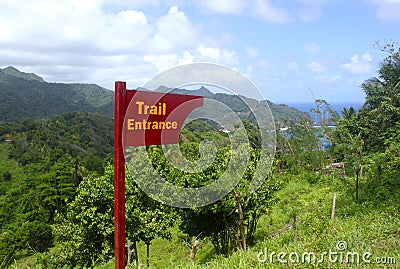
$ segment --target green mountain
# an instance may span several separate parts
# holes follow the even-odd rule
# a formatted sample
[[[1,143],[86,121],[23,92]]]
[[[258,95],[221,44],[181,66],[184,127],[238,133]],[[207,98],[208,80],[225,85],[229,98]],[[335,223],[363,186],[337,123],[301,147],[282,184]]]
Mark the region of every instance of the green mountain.
[[[235,112],[239,114],[241,118],[248,120],[252,119],[251,113],[249,108],[246,103],[250,105],[254,108],[262,106],[264,101],[258,101],[254,99],[236,95],[221,93],[213,93],[203,86],[196,90],[176,89],[170,90],[172,89],[164,86],[161,86],[155,90],[157,91],[164,92],[169,92],[178,94],[182,94],[197,95],[206,97],[220,102],[228,106]],[[272,102],[267,100],[268,105],[271,110],[273,116],[275,121],[293,120],[297,118],[308,118],[311,116],[307,113],[297,109],[284,104],[276,104]]]
[[[46,159],[53,150],[60,150],[73,158],[83,158],[91,154],[93,154],[101,158],[110,157],[113,150],[113,121],[111,118],[104,116],[99,113],[77,112],[72,112],[61,115],[56,115],[49,119],[28,119],[19,124],[15,129],[11,139],[15,147],[14,156],[19,162],[23,164],[35,162],[39,159]],[[27,157],[28,155],[30,159],[23,159]]]
[[[42,82],[45,82],[45,80],[41,77],[33,73],[28,73],[22,72],[15,68],[16,67],[9,66],[1,70],[2,72],[8,75],[21,78],[27,80],[34,80]]]
[[[55,115],[59,115],[70,112],[97,112],[109,117],[113,117],[114,105],[114,92],[106,89],[94,84],[79,84],[49,83],[39,76],[35,74],[22,72],[13,67],[7,67],[0,70],[0,98],[1,102],[0,111],[0,122],[20,122],[29,118],[49,118]],[[250,110],[243,101],[254,103],[258,101],[244,97],[220,93],[214,94],[205,87],[202,87],[196,90],[174,89],[172,93],[199,95],[217,100],[229,106],[243,118],[247,120]],[[302,118],[309,117],[308,113],[305,113],[285,105],[277,105],[267,100],[275,120]],[[165,92],[169,92],[171,89],[161,85],[156,91]]]
[[[215,95],[209,90],[206,87],[202,86],[199,89],[195,90],[190,90],[179,88],[175,88],[173,89],[162,85],[155,89],[155,91],[160,92],[170,92],[176,94],[196,95],[206,97],[208,97],[213,98],[211,97]]]
[[[0,107],[0,121],[14,121],[19,122],[29,118],[48,118],[54,115],[59,115],[64,113],[77,111],[84,112],[99,112],[107,116],[112,117],[113,113],[113,92],[93,84],[74,84],[52,83],[47,82],[37,75],[28,73],[21,72],[11,66],[0,70],[0,99],[2,104]]]

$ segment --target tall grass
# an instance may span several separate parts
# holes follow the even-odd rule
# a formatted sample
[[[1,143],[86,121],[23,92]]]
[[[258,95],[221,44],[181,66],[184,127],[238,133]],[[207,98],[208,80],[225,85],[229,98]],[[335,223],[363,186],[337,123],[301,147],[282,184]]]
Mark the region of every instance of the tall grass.
[[[283,176],[286,184],[277,194],[279,202],[267,210],[266,214],[259,221],[255,242],[246,252],[238,251],[229,256],[217,256],[210,241],[202,240],[194,266],[189,263],[189,249],[182,240],[183,236],[176,226],[173,230],[173,240],[169,241],[159,239],[153,240],[150,251],[150,268],[191,268],[195,269],[210,268],[222,269],[235,268],[400,268],[400,205],[383,203],[379,205],[367,202],[356,203],[352,194],[351,178],[344,182],[339,177],[303,173],[297,176],[289,175]],[[371,253],[370,260],[374,263],[376,258],[395,258],[390,260],[391,264],[368,264],[362,261],[358,263],[333,263],[325,259],[323,263],[294,263],[289,261],[285,263],[279,262],[276,255],[281,251],[288,255],[293,252],[300,254],[307,252],[313,252],[320,256],[323,252],[335,251],[340,252],[337,248],[339,242],[346,242],[346,247],[342,252],[344,256],[348,252],[362,254]],[[40,269],[30,262],[17,261],[8,268],[21,269],[25,268]],[[145,268],[146,248],[144,244],[138,244],[140,268]],[[282,229],[286,224],[293,224],[294,214],[298,220],[298,230],[297,241],[294,242],[294,228]],[[275,252],[272,264],[268,258],[264,263],[258,260],[258,256],[266,250],[270,253]],[[335,218],[331,220],[332,199],[333,193],[337,194]],[[114,269],[114,262],[110,261],[95,269]]]

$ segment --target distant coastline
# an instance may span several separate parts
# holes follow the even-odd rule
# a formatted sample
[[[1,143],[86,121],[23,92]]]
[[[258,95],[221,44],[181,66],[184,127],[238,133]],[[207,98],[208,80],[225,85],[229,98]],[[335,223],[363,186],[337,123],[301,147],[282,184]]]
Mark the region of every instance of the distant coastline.
[[[336,102],[334,103],[329,103],[329,104],[334,111],[335,111],[340,115],[344,108],[346,108],[353,107],[356,111],[362,107],[363,103],[361,102],[344,102],[342,103]],[[315,109],[316,107],[315,103],[313,102],[300,102],[296,103],[285,103],[289,106],[308,113],[310,114],[311,109]]]
[[[298,102],[300,103],[287,103],[288,106],[292,107],[304,112],[307,112],[310,116],[312,120],[314,126],[316,127],[320,126],[320,120],[316,116],[311,113],[311,109],[315,109],[316,107],[315,103],[311,102],[302,102],[304,103]],[[344,108],[348,108],[352,107],[357,111],[362,107],[363,103],[359,102],[346,102],[348,103],[342,102],[344,103],[329,103],[329,104],[334,111],[340,116],[342,115],[342,112]],[[332,122],[331,122],[327,124],[329,125],[334,126],[336,125]]]

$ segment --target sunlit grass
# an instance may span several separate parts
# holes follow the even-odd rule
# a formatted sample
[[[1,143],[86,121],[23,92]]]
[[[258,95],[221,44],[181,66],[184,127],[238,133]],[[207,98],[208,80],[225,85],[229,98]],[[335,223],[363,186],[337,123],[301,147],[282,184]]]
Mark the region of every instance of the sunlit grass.
[[[269,253],[313,252],[317,254],[336,250],[339,241],[345,241],[348,247],[343,251],[356,252],[361,255],[367,252],[371,253],[371,260],[378,258],[394,258],[396,263],[381,265],[375,264],[371,267],[367,264],[342,264],[325,262],[320,264],[305,264],[306,268],[347,268],[351,265],[362,268],[396,268],[400,263],[400,220],[399,205],[395,204],[377,206],[367,202],[357,204],[352,197],[348,195],[350,186],[340,181],[324,180],[308,182],[307,173],[299,176],[288,176],[286,185],[277,194],[279,202],[267,210],[265,215],[259,221],[255,244],[249,247],[246,253],[237,250],[228,256],[216,255],[212,245],[208,240],[201,240],[201,247],[198,252],[194,266],[189,263],[189,254],[190,250],[183,241],[184,237],[177,227],[172,228],[173,236],[171,241],[159,239],[153,240],[150,249],[150,268],[214,268],[304,268],[299,264],[282,264],[275,258],[272,263],[268,261],[264,263],[258,262],[258,254],[268,249]],[[32,260],[20,260],[11,264],[8,268],[22,269],[27,268],[36,269],[43,268],[33,265]],[[139,264],[142,268],[146,268],[146,246],[142,243],[138,243]],[[293,213],[297,214],[298,222],[298,231],[297,242],[294,242],[294,228],[282,229],[286,225],[293,225]],[[337,195],[335,218],[331,221],[332,196],[336,191]],[[114,269],[114,261],[112,260],[95,269]],[[136,268],[132,266],[128,268]]]

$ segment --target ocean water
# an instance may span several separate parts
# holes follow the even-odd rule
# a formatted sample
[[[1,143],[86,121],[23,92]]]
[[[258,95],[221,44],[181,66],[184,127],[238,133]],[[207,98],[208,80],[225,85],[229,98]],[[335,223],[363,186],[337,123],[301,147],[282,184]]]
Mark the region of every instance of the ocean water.
[[[363,103],[353,103],[347,102],[349,103],[329,103],[329,104],[333,110],[337,112],[340,116],[344,108],[348,108],[353,107],[356,111],[360,108],[362,107]],[[316,107],[315,103],[311,102],[306,102],[308,103],[287,103],[287,105],[308,113],[311,114],[311,109],[316,109]]]
[[[312,109],[316,109],[318,107],[314,104],[316,103],[309,102],[307,103],[288,103],[287,105],[295,108],[301,111],[303,111],[309,113],[314,125],[318,126],[319,124],[320,118],[316,114],[311,112]],[[362,107],[363,103],[329,103],[330,107],[340,116],[342,115],[341,111],[342,112],[344,108],[348,108],[353,107],[356,111],[360,108]],[[333,123],[328,121],[328,125],[333,125]]]
[[[317,108],[315,104],[315,103],[310,102],[308,103],[287,103],[288,106],[295,108],[301,111],[308,112],[313,121],[314,127],[315,128],[320,128],[319,120],[317,116],[313,113],[312,114],[311,109],[315,109]],[[340,116],[341,116],[343,109],[353,107],[356,111],[362,107],[363,103],[329,103],[330,107]],[[322,148],[326,149],[330,147],[331,146],[328,140],[327,140],[323,138],[319,138]],[[335,126],[333,122],[329,123],[328,121],[328,126],[329,124],[331,128],[335,128]]]

